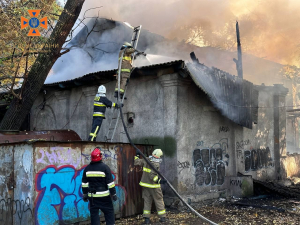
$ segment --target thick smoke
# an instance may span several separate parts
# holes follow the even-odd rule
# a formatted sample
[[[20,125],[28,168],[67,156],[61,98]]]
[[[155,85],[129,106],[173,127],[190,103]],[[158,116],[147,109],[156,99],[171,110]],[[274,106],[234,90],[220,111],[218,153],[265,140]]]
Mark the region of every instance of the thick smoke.
[[[135,0],[129,0],[125,1],[117,0],[96,1],[92,0],[86,0],[83,8],[83,12],[90,8],[103,6],[99,12],[100,16],[128,22],[135,25],[141,24],[150,31],[171,39],[185,40],[187,43],[193,37],[193,33],[198,30],[193,43],[201,45],[218,47],[228,50],[236,50],[235,41],[235,21],[239,20],[242,39],[243,49],[248,53],[280,63],[285,64],[299,64],[299,46],[300,23],[299,14],[300,0],[261,0],[257,1],[249,0],[169,0],[162,1],[158,0],[147,0],[143,1]],[[94,17],[98,12],[98,10],[90,10],[87,14]]]
[[[166,57],[148,57],[153,61],[149,63],[157,63],[179,59],[188,60],[190,51],[194,51],[201,62],[208,66],[213,66],[236,75],[236,67],[232,60],[236,55],[236,45],[235,22],[239,20],[244,64],[244,77],[252,82],[259,84],[263,82],[267,85],[282,82],[276,75],[282,66],[271,61],[283,64],[291,64],[298,65],[300,55],[298,34],[300,30],[298,15],[296,11],[300,5],[300,1],[294,0],[262,0],[258,1],[246,0],[242,1],[222,0],[147,0],[143,1],[133,0],[124,1],[118,0],[101,1],[86,0],[83,7],[80,17],[102,17],[118,21],[126,21],[134,26],[143,25],[139,46],[139,50],[145,51],[149,54],[160,55]],[[51,73],[46,82],[49,83],[61,80],[68,80],[85,74],[102,70],[117,69],[118,49],[124,40],[130,41],[132,30],[124,28],[122,23],[113,28],[111,27],[106,31],[97,32],[90,35],[87,42],[82,41],[86,35],[78,35],[68,46],[75,45],[70,52],[58,59],[53,68]],[[90,31],[93,22],[85,20]],[[144,31],[146,30],[162,36],[153,35]],[[99,50],[91,49],[96,46]],[[251,55],[263,58],[258,59]]]

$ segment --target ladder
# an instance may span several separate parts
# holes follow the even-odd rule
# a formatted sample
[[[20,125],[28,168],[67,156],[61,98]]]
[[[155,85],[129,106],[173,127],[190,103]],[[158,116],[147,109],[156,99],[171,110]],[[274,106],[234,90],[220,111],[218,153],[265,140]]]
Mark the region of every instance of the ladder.
[[[118,124],[120,117],[120,110],[116,109],[114,109],[112,115],[111,122],[110,120],[109,128],[105,137],[105,141],[108,142],[113,142],[114,137]],[[142,25],[141,27],[141,25],[137,27],[133,27],[133,33],[131,43],[131,44],[135,50],[136,49],[138,42],[139,37]],[[120,78],[121,72],[122,60],[125,50],[126,49],[124,49],[119,60],[118,75],[118,93],[120,93]],[[128,81],[127,81],[124,92],[123,97],[119,103],[119,94],[117,99],[117,103],[121,108],[124,101],[126,94],[127,87],[128,83]],[[132,60],[132,66],[134,61],[134,56]]]

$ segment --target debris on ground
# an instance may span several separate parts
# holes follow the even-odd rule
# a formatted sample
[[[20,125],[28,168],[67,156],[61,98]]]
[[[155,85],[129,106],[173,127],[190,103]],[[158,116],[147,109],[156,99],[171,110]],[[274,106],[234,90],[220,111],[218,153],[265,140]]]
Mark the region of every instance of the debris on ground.
[[[290,198],[278,197],[270,197],[262,196],[259,198],[255,199],[241,199],[237,201],[226,200],[226,201],[218,199],[213,202],[206,203],[192,203],[192,206],[201,214],[205,217],[220,225],[275,225],[279,224],[290,225],[300,225],[300,200]],[[161,224],[170,225],[192,225],[199,224],[208,225],[209,223],[205,222],[192,213],[188,208],[182,206],[182,209],[167,209],[167,217],[168,221],[165,223],[159,223],[159,219],[157,215],[153,213],[151,216],[151,225],[157,225]],[[139,225],[145,222],[141,214],[135,217],[125,218],[116,221],[116,224],[128,224]]]

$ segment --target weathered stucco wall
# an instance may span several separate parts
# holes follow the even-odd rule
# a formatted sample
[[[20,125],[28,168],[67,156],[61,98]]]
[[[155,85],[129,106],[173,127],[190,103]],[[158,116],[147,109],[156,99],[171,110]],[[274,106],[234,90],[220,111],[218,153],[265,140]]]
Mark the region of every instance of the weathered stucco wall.
[[[273,93],[271,88],[267,87],[265,88],[263,87],[259,89],[259,99],[258,117],[257,124],[253,124],[253,128],[251,129],[244,128],[237,130],[235,135],[236,139],[235,144],[237,160],[237,168],[240,173],[247,175],[251,175],[255,179],[263,180],[270,179],[274,179],[275,172],[274,151],[274,110]]]
[[[103,156],[103,161],[111,168],[116,186],[116,190],[118,199],[114,204],[115,213],[117,217],[133,215],[142,211],[142,201],[141,194],[137,196],[136,193],[141,193],[141,189],[138,183],[141,177],[141,172],[134,168],[133,163],[134,150],[130,145],[126,144],[88,143],[84,142],[70,143],[38,142],[34,144],[6,144],[0,146],[0,180],[0,205],[1,209],[0,214],[0,224],[33,224],[38,225],[71,224],[89,220],[88,203],[82,200],[81,181],[84,168],[89,164],[91,151],[97,147],[101,148]],[[143,152],[144,146],[138,146]]]
[[[214,193],[226,189],[225,176],[235,176],[235,165],[233,140],[234,124],[226,118],[222,116],[218,110],[214,108],[207,95],[202,91],[192,82],[189,86],[181,87],[179,92],[180,100],[178,111],[179,116],[178,125],[178,154],[177,169],[179,185],[177,190],[186,195],[190,194],[197,195],[204,194],[211,197],[209,193]]]
[[[280,157],[275,155],[285,151],[285,115],[284,108],[280,108],[284,102],[285,95],[274,97],[274,87],[260,87],[259,100],[258,123],[253,125],[253,129],[243,128],[224,117],[212,104],[207,95],[188,78],[183,78],[176,73],[155,76],[139,76],[131,79],[127,90],[127,99],[124,104],[123,111],[129,133],[135,143],[155,145],[155,148],[163,148],[164,156],[161,171],[181,194],[188,196],[200,195],[198,199],[217,197],[240,183],[240,179],[235,180],[232,178],[238,176],[238,172],[251,176],[256,179],[277,179],[275,172]],[[59,118],[60,124],[76,131],[85,141],[88,137],[92,123],[93,101],[97,88],[96,86],[74,88],[70,91],[56,92],[55,102],[67,93],[69,97],[60,104],[55,103],[54,99],[47,101],[46,106],[52,107],[53,117]],[[108,129],[112,113],[112,109],[107,109],[106,116],[97,139],[103,141]],[[114,141],[128,142],[120,121]],[[113,97],[115,82],[106,83],[107,96],[110,100],[115,101]],[[48,129],[47,124],[40,119],[32,118],[32,124],[38,123],[42,129]],[[127,121],[128,113],[134,114],[134,121],[131,125]],[[172,192],[167,187],[163,187],[164,194],[172,196]],[[41,114],[42,110],[32,108],[36,112],[31,115]],[[75,111],[74,110],[81,96],[81,99]],[[275,116],[279,122],[274,123]],[[273,110],[275,103],[277,111]],[[72,120],[68,120],[73,115]]]

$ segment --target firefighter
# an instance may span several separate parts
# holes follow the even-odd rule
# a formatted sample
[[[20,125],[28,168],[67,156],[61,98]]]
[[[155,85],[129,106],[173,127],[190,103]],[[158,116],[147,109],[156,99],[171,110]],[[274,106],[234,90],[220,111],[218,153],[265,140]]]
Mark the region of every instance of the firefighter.
[[[125,48],[125,51],[123,55],[121,67],[120,82],[120,99],[122,99],[125,91],[125,87],[128,79],[130,76],[131,71],[132,67],[131,62],[132,64],[132,56],[131,56],[135,51],[135,50],[131,45],[130,43],[126,42],[125,41],[120,50],[119,56],[119,60],[121,60],[122,52]],[[118,74],[117,76],[117,80],[116,84],[114,97],[117,98],[118,98]]]
[[[84,169],[82,180],[82,187],[83,199],[85,202],[89,201],[91,220],[91,225],[100,225],[99,209],[104,213],[105,219],[107,225],[111,225],[115,224],[115,220],[114,211],[112,200],[115,201],[118,199],[116,193],[115,186],[110,168],[102,162],[102,156],[99,146],[92,151],[91,156],[91,161],[89,165]]]
[[[107,107],[112,108],[110,107],[118,108],[118,106],[117,104],[112,102],[106,98],[106,89],[104,85],[100,85],[98,89],[98,93],[96,95],[94,99],[94,107],[93,120],[92,129],[89,136],[88,140],[91,141],[96,141],[97,133],[98,135],[103,119],[105,119],[105,112]]]
[[[157,212],[160,218],[160,222],[166,222],[166,214],[165,207],[163,199],[163,196],[160,184],[166,183],[166,181],[158,178],[158,176],[156,172],[152,170],[145,160],[139,158],[140,155],[137,151],[134,161],[134,165],[138,165],[143,167],[143,172],[141,180],[139,184],[143,187],[142,195],[144,202],[144,206],[143,215],[145,220],[143,224],[150,224],[150,218],[152,202],[154,200]],[[148,159],[157,170],[159,170],[160,164],[162,160],[161,157],[163,153],[161,149],[155,149],[152,154]]]

